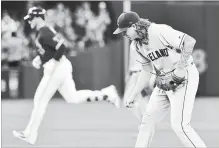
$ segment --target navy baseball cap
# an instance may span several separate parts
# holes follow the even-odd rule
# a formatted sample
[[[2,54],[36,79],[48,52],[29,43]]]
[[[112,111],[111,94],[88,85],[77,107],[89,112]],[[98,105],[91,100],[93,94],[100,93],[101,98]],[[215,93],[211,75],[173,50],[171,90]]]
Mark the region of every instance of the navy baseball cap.
[[[114,34],[118,34],[124,31],[128,28],[132,26],[130,25],[137,23],[140,19],[139,15],[135,12],[129,11],[131,12],[124,12],[118,17],[117,22],[118,28],[112,33]]]

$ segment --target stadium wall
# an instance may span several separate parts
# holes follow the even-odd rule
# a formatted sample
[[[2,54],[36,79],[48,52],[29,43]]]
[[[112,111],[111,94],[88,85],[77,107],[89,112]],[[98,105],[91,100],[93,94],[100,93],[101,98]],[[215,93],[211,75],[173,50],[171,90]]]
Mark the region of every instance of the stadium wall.
[[[198,96],[219,96],[219,85],[217,76],[219,75],[218,61],[219,49],[218,51],[219,44],[218,40],[219,36],[219,3],[217,2],[159,2],[132,2],[132,10],[138,12],[141,17],[149,19],[157,23],[163,23],[171,25],[174,28],[189,34],[196,38],[197,42],[194,50],[201,50],[205,55],[207,59],[202,59],[197,56],[199,59],[196,66],[201,67],[205,64],[205,69],[200,74],[200,83],[198,92]],[[100,89],[108,85],[113,84],[117,87],[120,93],[122,93],[124,88],[123,83],[123,50],[122,39],[108,44],[106,47],[100,49],[96,48],[89,49],[89,52],[85,53],[81,53],[76,57],[71,57],[70,59],[74,67],[74,78],[78,89]],[[2,70],[1,86],[2,90],[2,98],[10,98],[11,96],[9,86],[9,81],[10,77],[18,77],[19,83],[16,83],[16,79],[12,79],[11,84],[12,87],[19,86],[18,93],[17,94],[22,98],[32,98],[36,88],[42,75],[42,71],[38,71],[30,66],[24,66],[18,70],[18,72],[11,75],[7,74],[12,71]],[[112,8],[116,8],[113,15],[117,18],[122,11],[122,2],[113,2]],[[12,91],[12,95],[16,95],[16,91]]]

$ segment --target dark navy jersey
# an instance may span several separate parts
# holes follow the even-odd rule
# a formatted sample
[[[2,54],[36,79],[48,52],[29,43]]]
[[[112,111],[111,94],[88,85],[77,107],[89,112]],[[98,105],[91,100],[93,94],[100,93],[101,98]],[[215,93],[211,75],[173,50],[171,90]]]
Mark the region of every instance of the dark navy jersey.
[[[54,29],[47,26],[45,26],[39,29],[37,37],[36,42],[36,46],[38,47],[37,52],[40,56],[42,63],[43,64],[47,62],[48,61],[53,58],[57,60],[57,61],[61,58],[65,51],[65,47],[63,43],[64,43],[64,39],[63,39],[58,35]]]

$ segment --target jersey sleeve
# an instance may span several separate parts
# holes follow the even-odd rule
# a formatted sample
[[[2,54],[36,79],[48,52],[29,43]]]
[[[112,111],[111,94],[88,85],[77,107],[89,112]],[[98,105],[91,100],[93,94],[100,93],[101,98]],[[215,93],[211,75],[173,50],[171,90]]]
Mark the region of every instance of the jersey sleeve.
[[[140,62],[137,61],[140,60],[141,56],[140,58],[136,50],[130,47],[129,60],[129,71],[139,71],[143,68],[142,67]]]
[[[170,26],[166,25],[162,24],[164,25],[160,25],[159,29],[159,33],[160,33],[158,36],[162,43],[167,45],[168,47],[168,45],[176,49],[181,49],[183,46],[184,41],[186,34],[180,31],[174,29]]]
[[[132,43],[130,45],[130,52],[131,50],[133,55],[134,54],[133,56],[136,56],[134,57],[136,62],[142,65],[142,66],[145,65],[149,64],[151,61],[145,56],[141,53],[138,46],[136,41],[132,41]],[[130,56],[132,56],[131,54]]]

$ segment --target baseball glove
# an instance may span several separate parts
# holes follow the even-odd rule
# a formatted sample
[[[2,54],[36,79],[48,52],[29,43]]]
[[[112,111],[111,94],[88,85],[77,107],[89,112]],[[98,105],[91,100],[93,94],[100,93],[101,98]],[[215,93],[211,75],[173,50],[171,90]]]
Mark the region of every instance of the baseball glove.
[[[157,75],[157,77],[155,81],[156,86],[161,89],[165,91],[171,91],[169,90],[175,91],[177,87],[181,85],[184,86],[184,85],[186,81],[185,81],[186,79],[185,78],[185,74],[182,75],[184,75],[182,78],[182,76],[180,77],[176,75],[175,76],[174,70],[168,73]]]

